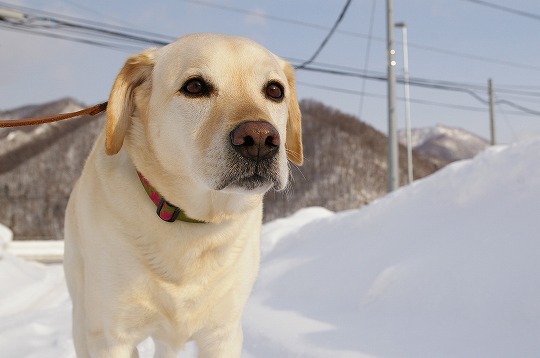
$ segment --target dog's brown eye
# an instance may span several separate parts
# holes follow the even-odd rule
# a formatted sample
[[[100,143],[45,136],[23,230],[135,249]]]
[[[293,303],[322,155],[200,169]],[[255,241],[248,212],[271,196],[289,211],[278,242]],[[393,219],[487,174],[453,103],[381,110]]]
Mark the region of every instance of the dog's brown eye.
[[[207,93],[208,91],[208,87],[205,81],[200,78],[194,78],[187,81],[182,88],[181,91],[187,94],[196,96],[199,95],[203,95]]]
[[[271,98],[271,99],[278,100],[282,98],[283,96],[283,89],[281,85],[277,83],[273,82],[275,83],[269,83],[267,86],[265,91],[267,96]]]

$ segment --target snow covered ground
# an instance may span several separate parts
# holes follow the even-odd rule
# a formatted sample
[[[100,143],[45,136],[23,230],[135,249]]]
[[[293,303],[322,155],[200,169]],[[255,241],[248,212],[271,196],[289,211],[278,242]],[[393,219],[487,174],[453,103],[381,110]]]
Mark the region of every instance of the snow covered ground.
[[[492,148],[472,160],[458,162],[427,178],[395,192],[360,210],[333,213],[321,208],[304,209],[289,218],[277,220],[264,226],[262,268],[244,317],[244,357],[491,357],[540,357],[540,138],[516,145]],[[62,270],[59,265],[43,265],[25,261],[5,252],[0,262],[0,357],[74,357],[70,332],[70,301],[65,288]],[[147,340],[140,345],[141,357],[151,357],[152,345]],[[195,347],[190,345],[181,357],[196,357]]]

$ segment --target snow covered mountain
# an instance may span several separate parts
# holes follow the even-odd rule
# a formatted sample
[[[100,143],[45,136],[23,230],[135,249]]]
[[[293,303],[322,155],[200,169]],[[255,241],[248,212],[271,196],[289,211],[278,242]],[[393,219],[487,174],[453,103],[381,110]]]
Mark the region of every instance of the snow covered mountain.
[[[398,357],[477,358],[538,357],[540,350],[540,284],[539,238],[540,188],[540,138],[510,146],[491,147],[473,159],[451,164],[435,174],[394,192],[361,209],[338,213],[319,208],[304,209],[290,217],[270,222],[263,227],[261,271],[244,316],[244,358],[282,358],[305,357],[367,358]],[[45,266],[23,261],[6,253],[0,263],[0,349],[2,356],[26,358],[73,357],[70,323],[71,306],[64,282],[62,269],[59,265]],[[141,358],[151,357],[153,349],[149,340],[139,345]],[[191,344],[181,357],[196,357],[196,350]]]
[[[428,157],[434,158],[446,163],[464,159],[470,159],[480,152],[486,149],[489,145],[488,141],[472,133],[460,128],[438,125],[434,127],[411,129],[411,139],[413,150]],[[398,134],[400,143],[406,146],[406,134],[404,130],[400,130]]]

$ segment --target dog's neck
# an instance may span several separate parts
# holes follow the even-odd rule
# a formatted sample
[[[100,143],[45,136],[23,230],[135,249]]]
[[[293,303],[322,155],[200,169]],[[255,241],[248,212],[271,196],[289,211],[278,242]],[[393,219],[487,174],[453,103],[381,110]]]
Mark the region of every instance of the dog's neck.
[[[252,194],[228,193],[210,190],[202,186],[187,173],[183,175],[169,175],[166,170],[157,160],[153,160],[154,156],[149,152],[149,145],[133,147],[129,135],[124,142],[124,146],[118,154],[108,159],[117,161],[117,167],[123,167],[126,176],[140,171],[157,192],[168,201],[182,209],[187,217],[200,221],[216,224],[238,218],[253,210],[260,211],[262,217],[262,204],[263,194]]]

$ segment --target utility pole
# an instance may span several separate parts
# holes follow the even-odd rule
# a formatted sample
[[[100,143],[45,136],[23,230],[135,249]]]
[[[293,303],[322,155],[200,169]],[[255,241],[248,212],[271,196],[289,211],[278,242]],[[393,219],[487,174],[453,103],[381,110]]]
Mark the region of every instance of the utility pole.
[[[409,80],[408,57],[408,43],[407,26],[405,22],[399,22],[394,25],[402,29],[402,36],[403,58],[404,80],[405,109],[406,140],[407,152],[407,162],[408,184],[411,184],[413,181],[413,172],[412,149],[411,127],[410,110],[410,97]]]
[[[496,143],[496,135],[495,122],[494,107],[494,103],[493,84],[492,79],[488,79],[488,87],[489,105],[490,123],[491,145],[495,145]]]
[[[394,38],[393,0],[386,0],[387,10],[387,51],[388,61],[387,65],[388,97],[388,193],[399,188],[399,163],[398,152],[397,129],[396,106],[396,80],[395,67],[396,63],[395,59]]]

